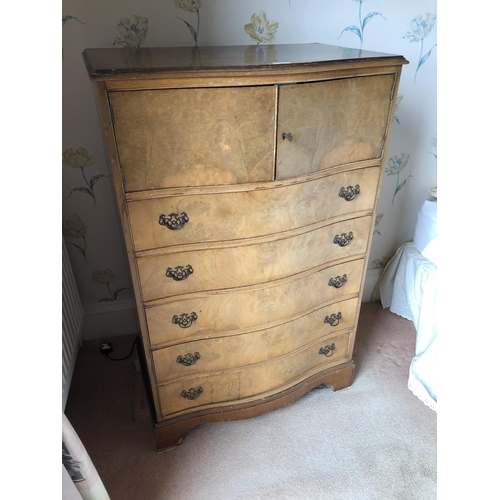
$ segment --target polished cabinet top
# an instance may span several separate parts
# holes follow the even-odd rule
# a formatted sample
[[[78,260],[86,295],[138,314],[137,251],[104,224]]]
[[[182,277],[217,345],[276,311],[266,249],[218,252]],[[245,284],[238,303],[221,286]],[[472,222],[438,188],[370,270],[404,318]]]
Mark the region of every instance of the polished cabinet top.
[[[320,64],[344,65],[349,62],[376,62],[406,64],[406,60],[401,56],[316,43],[306,44],[232,46],[177,47],[127,48],[89,48],[82,53],[90,78],[120,75],[128,75],[140,73],[156,73],[205,70],[244,70],[272,68],[279,66],[315,65]]]

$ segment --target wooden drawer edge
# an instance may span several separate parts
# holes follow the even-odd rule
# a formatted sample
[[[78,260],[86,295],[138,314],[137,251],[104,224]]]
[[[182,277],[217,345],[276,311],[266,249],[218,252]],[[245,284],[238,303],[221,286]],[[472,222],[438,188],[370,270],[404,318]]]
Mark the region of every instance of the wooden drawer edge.
[[[154,190],[130,192],[125,193],[125,199],[127,202],[140,201],[174,196],[220,194],[239,192],[247,192],[284,187],[308,182],[347,172],[369,168],[374,168],[381,167],[380,159],[370,159],[328,168],[320,171],[288,179],[253,183],[197,187],[187,187],[163,188]]]

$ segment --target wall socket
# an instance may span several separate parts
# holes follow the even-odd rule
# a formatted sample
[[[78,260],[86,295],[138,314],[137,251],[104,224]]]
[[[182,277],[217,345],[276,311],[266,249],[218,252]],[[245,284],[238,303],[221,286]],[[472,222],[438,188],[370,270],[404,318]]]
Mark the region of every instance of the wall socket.
[[[101,352],[106,355],[112,352],[113,350],[111,342],[106,342],[101,344]]]

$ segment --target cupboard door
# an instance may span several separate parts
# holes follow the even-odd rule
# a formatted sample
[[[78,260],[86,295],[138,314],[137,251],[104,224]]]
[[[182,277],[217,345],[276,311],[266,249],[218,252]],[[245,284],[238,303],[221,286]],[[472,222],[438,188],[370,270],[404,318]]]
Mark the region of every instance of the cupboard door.
[[[265,87],[181,89],[114,92],[108,93],[114,119],[114,128],[120,163],[123,170],[125,191],[129,192],[171,187],[216,185],[265,181],[272,180],[274,170],[275,114],[276,91],[274,87]]]
[[[283,86],[279,88],[277,155],[276,179],[284,179],[302,175],[338,165],[364,160],[381,158],[383,152],[389,120],[390,107],[395,75],[389,74]]]

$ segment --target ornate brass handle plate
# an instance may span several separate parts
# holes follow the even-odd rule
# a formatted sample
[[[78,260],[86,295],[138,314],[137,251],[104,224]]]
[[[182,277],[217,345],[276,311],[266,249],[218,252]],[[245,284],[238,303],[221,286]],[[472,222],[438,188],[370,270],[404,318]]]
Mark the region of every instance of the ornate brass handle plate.
[[[331,325],[332,326],[337,326],[339,323],[342,316],[341,312],[339,312],[336,314],[334,313],[329,316],[326,316],[324,320],[324,323],[327,323]]]
[[[343,233],[340,235],[336,235],[334,238],[333,243],[338,245],[342,247],[347,246],[353,238],[353,234],[351,230],[349,233]]]
[[[176,324],[182,328],[188,328],[192,325],[194,321],[198,319],[198,318],[195,312],[190,313],[192,314],[184,313],[183,312],[180,316],[174,315],[172,318],[172,323]]]
[[[158,221],[160,225],[164,226],[171,230],[177,230],[182,228],[189,220],[188,216],[184,211],[179,215],[175,213],[172,213],[167,216],[161,214]]]
[[[330,278],[329,283],[328,281],[328,286],[331,286],[337,288],[337,289],[343,286],[343,285],[347,280],[347,275],[345,274],[341,276],[337,276],[334,278]]]
[[[342,187],[339,193],[339,196],[344,198],[347,201],[352,201],[360,192],[360,187],[358,183],[356,186],[349,186],[346,188]]]
[[[185,366],[190,366],[196,363],[201,357],[201,356],[198,351],[193,354],[192,353],[188,353],[184,355],[179,355],[176,360],[176,362]]]
[[[200,396],[203,392],[203,387],[199,386],[195,388],[191,388],[187,390],[183,390],[181,394],[182,397],[189,400],[193,400]]]
[[[185,279],[194,272],[194,271],[191,265],[187,265],[185,269],[183,266],[178,266],[173,269],[171,267],[167,268],[166,273],[166,277],[171,278],[175,281],[181,281]]]
[[[326,346],[320,349],[318,354],[323,355],[327,357],[331,357],[332,356],[335,349],[335,344],[333,343],[331,344]]]

